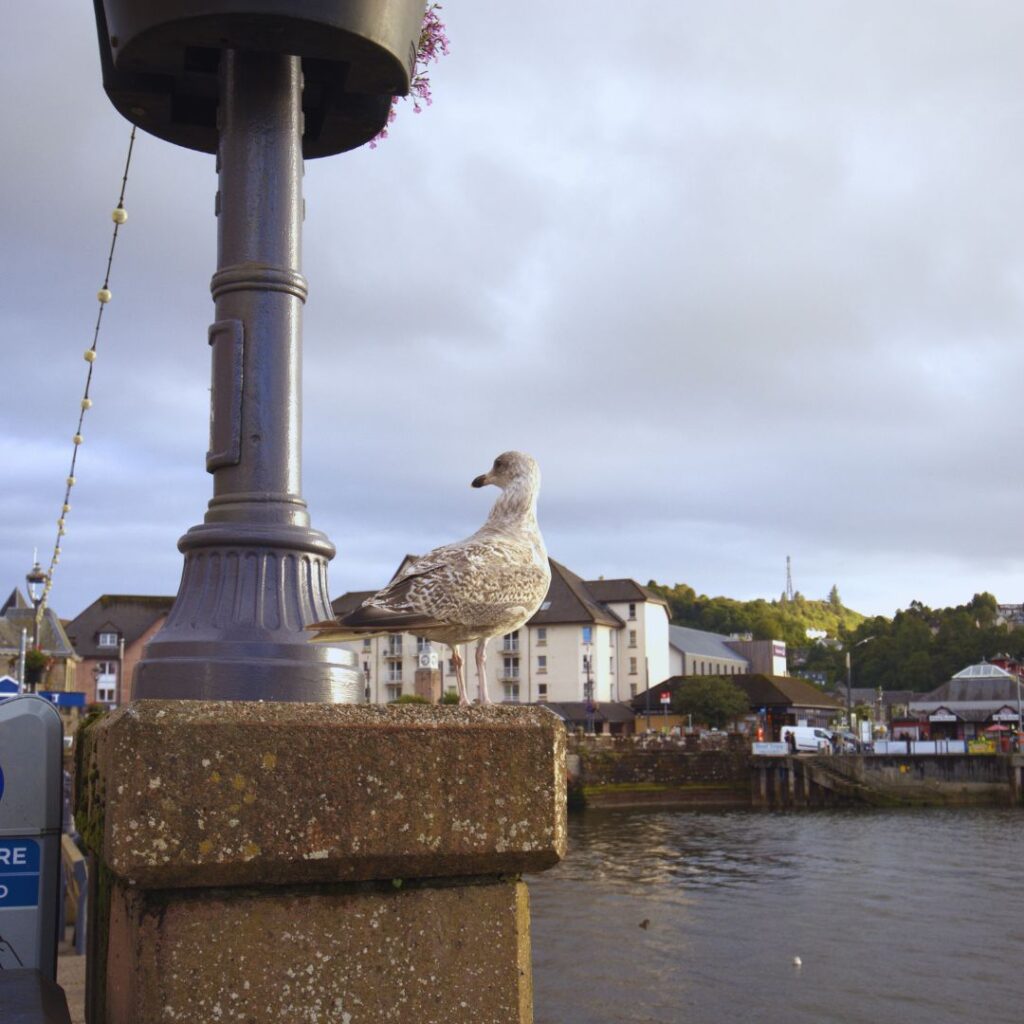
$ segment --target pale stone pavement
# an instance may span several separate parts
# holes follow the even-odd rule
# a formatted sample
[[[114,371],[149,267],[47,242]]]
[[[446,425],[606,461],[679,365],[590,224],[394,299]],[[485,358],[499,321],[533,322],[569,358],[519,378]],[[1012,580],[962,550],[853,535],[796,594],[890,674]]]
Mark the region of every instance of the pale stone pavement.
[[[76,955],[72,944],[68,942],[60,942],[58,953],[57,982],[64,990],[69,1008],[72,1024],[85,1024],[84,1006],[85,994],[85,956]]]

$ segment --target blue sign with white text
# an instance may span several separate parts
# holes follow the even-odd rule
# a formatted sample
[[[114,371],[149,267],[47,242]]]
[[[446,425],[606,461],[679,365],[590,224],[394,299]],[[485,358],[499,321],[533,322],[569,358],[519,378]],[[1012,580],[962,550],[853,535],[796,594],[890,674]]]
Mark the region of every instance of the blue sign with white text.
[[[0,839],[0,910],[9,908],[38,906],[39,901],[40,863],[40,847],[36,841],[28,839]]]

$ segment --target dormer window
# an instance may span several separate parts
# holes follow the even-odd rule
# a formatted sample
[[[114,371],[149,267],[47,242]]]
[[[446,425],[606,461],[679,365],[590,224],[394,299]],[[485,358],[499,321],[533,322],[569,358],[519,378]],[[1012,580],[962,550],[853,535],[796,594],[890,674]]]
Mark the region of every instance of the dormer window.
[[[101,632],[98,636],[98,646],[106,648],[117,648],[119,639],[117,632]]]
[[[629,620],[636,620],[636,602],[630,602],[628,606],[628,616]]]

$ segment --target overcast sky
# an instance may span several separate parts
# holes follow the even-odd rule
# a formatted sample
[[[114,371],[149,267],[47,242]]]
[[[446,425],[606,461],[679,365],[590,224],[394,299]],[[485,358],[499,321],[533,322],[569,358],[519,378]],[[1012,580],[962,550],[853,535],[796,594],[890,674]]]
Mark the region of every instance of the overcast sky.
[[[886,615],[916,599],[932,605],[957,604],[986,589],[1005,602],[1024,600],[1020,386],[1024,376],[1024,10],[1018,0],[860,0],[644,2],[522,0],[506,6],[452,1],[444,7],[453,53],[433,69],[435,105],[417,117],[407,104],[383,146],[307,164],[304,490],[314,521],[339,547],[330,571],[332,595],[384,584],[402,557],[466,535],[483,519],[495,492],[470,490],[469,481],[509,447],[533,453],[545,474],[539,516],[551,555],[578,573],[686,583],[707,594],[778,597],[791,554],[796,589],[823,598],[834,582],[852,608]],[[129,130],[102,92],[91,3],[53,0],[6,21],[0,75],[3,102],[0,465],[0,590],[22,584],[36,546],[45,565],[52,547],[111,226]],[[119,242],[65,545],[50,604],[70,618],[101,593],[175,593],[182,564],[175,540],[203,517],[212,486],[203,464],[207,444],[209,279],[215,265],[214,160],[140,134],[126,199],[130,217]]]

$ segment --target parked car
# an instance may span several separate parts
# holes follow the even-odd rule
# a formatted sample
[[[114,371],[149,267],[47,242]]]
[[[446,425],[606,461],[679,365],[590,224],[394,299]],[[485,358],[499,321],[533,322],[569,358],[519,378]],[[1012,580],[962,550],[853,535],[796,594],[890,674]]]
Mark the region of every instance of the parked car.
[[[834,750],[850,753],[860,752],[864,746],[854,733],[847,731],[842,731],[834,734],[833,739],[833,746]]]
[[[797,752],[831,752],[834,748],[833,742],[835,734],[829,730],[818,727],[802,726],[783,726],[780,732],[780,739]]]

